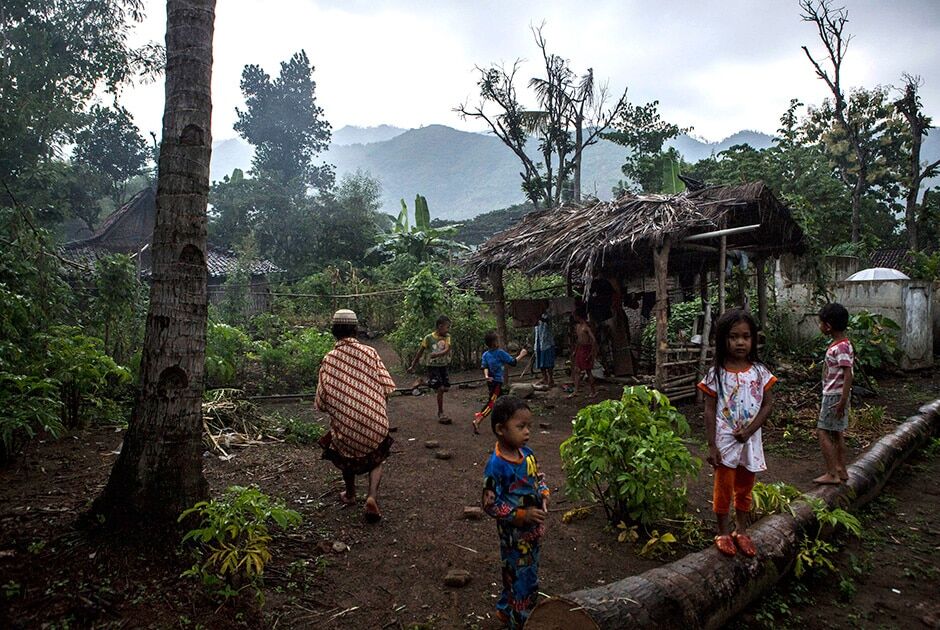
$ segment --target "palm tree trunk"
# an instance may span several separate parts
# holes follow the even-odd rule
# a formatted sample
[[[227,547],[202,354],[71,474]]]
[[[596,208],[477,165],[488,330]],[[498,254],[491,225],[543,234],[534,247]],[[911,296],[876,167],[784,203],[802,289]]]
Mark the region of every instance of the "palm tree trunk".
[[[93,511],[114,523],[134,523],[157,529],[175,521],[181,511],[207,495],[207,486],[202,470],[202,413],[207,305],[206,216],[211,146],[211,74],[215,0],[167,0],[167,44],[166,93],[153,240],[153,278],[141,366],[141,380],[128,432],[103,494],[96,500]]]

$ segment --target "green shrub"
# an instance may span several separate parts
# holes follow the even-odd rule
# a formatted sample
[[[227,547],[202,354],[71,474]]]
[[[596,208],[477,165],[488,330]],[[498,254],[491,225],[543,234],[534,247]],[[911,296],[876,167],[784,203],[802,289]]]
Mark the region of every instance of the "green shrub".
[[[302,445],[309,445],[317,443],[326,431],[326,428],[321,424],[317,422],[307,420],[292,418],[276,419],[284,429],[284,440],[290,443]]]
[[[438,315],[446,315],[451,319],[452,365],[455,369],[479,368],[479,358],[483,348],[483,339],[486,332],[495,328],[495,319],[487,313],[481,300],[473,291],[463,290],[451,281],[445,285],[431,272],[430,267],[425,267],[408,282],[403,314],[396,329],[387,338],[405,366],[410,364],[423,338],[434,329]]]
[[[897,364],[899,353],[897,342],[900,329],[899,325],[891,319],[882,315],[874,314],[864,311],[860,311],[851,315],[848,327],[848,334],[853,346],[855,357],[855,364],[858,369],[869,375],[874,371],[893,366]]]
[[[683,444],[681,437],[688,434],[689,428],[685,419],[660,392],[642,386],[625,388],[621,399],[604,401],[581,410],[574,421],[572,436],[561,444],[561,454],[569,491],[573,496],[600,501],[611,524],[621,521],[635,522],[647,527],[658,520],[682,515],[686,501],[686,478],[696,475],[701,463]]]
[[[42,374],[57,383],[61,402],[62,420],[65,427],[74,428],[84,423],[84,414],[89,413],[108,418],[114,413],[120,413],[119,408],[112,403],[119,388],[130,383],[131,374],[128,369],[118,365],[111,357],[105,354],[102,340],[82,334],[79,328],[67,326],[53,326],[48,333],[39,336],[45,345],[45,353],[40,365]]]
[[[0,463],[5,462],[39,431],[46,431],[56,438],[64,430],[60,412],[62,405],[59,393],[59,383],[53,379],[9,372],[0,367],[0,401],[5,407],[0,419]]]
[[[802,493],[792,485],[781,482],[768,483],[756,482],[752,491],[753,504],[752,511],[756,518],[772,514],[781,513],[785,510],[792,513],[791,503],[801,497]]]
[[[184,535],[183,542],[192,541],[198,544],[196,563],[182,576],[198,578],[214,595],[227,599],[234,596],[244,588],[253,587],[261,600],[260,588],[265,566],[272,556],[268,546],[271,540],[268,525],[273,523],[282,528],[296,527],[301,521],[301,514],[286,508],[283,502],[272,499],[255,487],[232,486],[218,499],[200,502],[181,514],[179,523],[191,518],[198,519],[199,525]]]
[[[220,322],[210,321],[207,326],[206,355],[205,361],[209,387],[215,388],[239,385],[249,358],[249,354],[257,350],[257,346],[243,330]]]

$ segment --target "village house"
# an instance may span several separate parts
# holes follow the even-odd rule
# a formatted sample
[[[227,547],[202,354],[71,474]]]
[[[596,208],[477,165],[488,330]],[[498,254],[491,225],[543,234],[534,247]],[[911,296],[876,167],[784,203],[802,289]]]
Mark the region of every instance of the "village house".
[[[156,195],[152,188],[148,187],[135,195],[124,205],[106,218],[90,237],[65,244],[62,248],[62,254],[68,259],[91,266],[99,258],[105,255],[118,253],[132,256],[137,261],[139,278],[146,279],[150,273],[150,251],[156,214]],[[238,270],[239,260],[235,253],[208,243],[206,260],[208,273],[207,289],[210,304],[219,304],[224,297],[226,279]],[[270,305],[270,291],[267,275],[283,271],[268,260],[256,260],[247,262],[248,284],[248,314],[253,315],[267,311]]]

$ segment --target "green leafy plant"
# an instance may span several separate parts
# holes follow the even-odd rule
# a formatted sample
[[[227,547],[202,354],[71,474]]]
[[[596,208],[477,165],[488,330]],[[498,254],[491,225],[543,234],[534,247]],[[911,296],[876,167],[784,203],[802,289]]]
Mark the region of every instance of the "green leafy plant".
[[[861,536],[861,523],[855,516],[841,508],[830,509],[822,499],[810,497],[806,497],[813,510],[818,525],[814,537],[804,533],[801,541],[794,568],[795,575],[799,578],[809,571],[816,572],[834,572],[835,568],[830,557],[835,553],[836,549],[835,545],[820,538],[825,527],[831,528],[835,530],[843,530],[856,537]]]
[[[261,600],[260,586],[266,564],[272,556],[268,546],[272,539],[267,526],[272,523],[282,528],[296,527],[301,521],[300,514],[285,507],[283,503],[267,496],[256,487],[231,486],[217,499],[199,502],[181,514],[178,521],[183,522],[191,518],[198,520],[198,526],[184,534],[183,542],[192,541],[196,543],[197,562],[182,576],[198,578],[215,595],[227,600],[245,588],[253,587]]]
[[[379,252],[386,255],[410,255],[423,264],[434,258],[445,258],[453,252],[470,250],[465,244],[450,239],[460,228],[462,224],[455,224],[442,227],[431,227],[430,213],[426,198],[417,194],[415,201],[415,225],[410,225],[408,208],[405,200],[401,198],[401,210],[390,232],[380,235],[378,244],[367,253]]]
[[[848,334],[851,340],[855,355],[855,367],[868,375],[875,371],[896,365],[899,352],[897,342],[900,329],[899,325],[891,319],[882,315],[870,313],[866,311],[860,311],[850,316],[848,328]]]
[[[660,534],[658,530],[653,530],[649,538],[640,551],[639,554],[644,557],[657,558],[662,558],[672,555],[675,551],[675,545],[678,541],[674,535],[668,531]]]
[[[859,429],[867,431],[879,430],[882,426],[888,417],[886,407],[877,405],[866,405],[850,410],[850,426],[854,429]]]
[[[793,514],[791,503],[801,497],[802,493],[792,485],[781,482],[768,483],[756,482],[752,491],[752,512],[759,518],[766,515],[781,513],[785,510]]]
[[[940,251],[936,251],[929,255],[920,251],[911,251],[907,253],[909,261],[903,265],[903,271],[912,279],[932,282],[940,279]]]
[[[495,327],[495,320],[485,312],[482,301],[474,292],[461,289],[454,283],[443,284],[429,267],[425,267],[411,278],[407,284],[403,312],[397,327],[388,338],[403,364],[409,364],[417,350],[422,339],[434,329],[438,315],[447,315],[451,320],[452,354],[452,366],[456,369],[466,369],[479,366],[479,358],[485,333]]]
[[[45,354],[40,364],[44,375],[58,383],[63,425],[71,428],[79,426],[84,419],[82,414],[90,409],[104,412],[105,416],[119,412],[110,402],[110,397],[116,388],[130,383],[131,375],[129,370],[119,365],[104,352],[103,342],[97,338],[84,335],[79,328],[68,326],[53,326],[46,334],[39,336],[45,344]]]
[[[223,323],[215,321],[209,321],[207,328],[205,366],[210,387],[226,387],[238,384],[239,377],[242,373],[251,353],[258,349],[249,336],[239,328]]]
[[[686,503],[686,479],[696,474],[702,462],[692,456],[681,440],[689,431],[687,422],[664,395],[654,390],[638,386],[625,388],[621,399],[604,401],[581,410],[573,422],[572,436],[560,446],[569,491],[573,496],[599,501],[604,507],[608,520],[612,523],[623,521],[648,526],[660,519],[682,514]]]
[[[281,424],[284,429],[284,437],[285,441],[295,444],[306,445],[315,444],[322,436],[326,430],[322,424],[307,420],[292,418],[287,418],[282,420]]]

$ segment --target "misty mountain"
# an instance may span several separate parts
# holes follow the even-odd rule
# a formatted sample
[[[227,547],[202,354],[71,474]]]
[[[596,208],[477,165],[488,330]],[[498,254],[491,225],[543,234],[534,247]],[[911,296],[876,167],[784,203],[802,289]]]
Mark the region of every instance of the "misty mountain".
[[[384,124],[374,127],[345,126],[333,131],[331,142],[336,145],[367,144],[389,140],[407,131],[406,129],[396,127]]]
[[[334,132],[334,144],[317,160],[335,165],[337,176],[362,170],[377,178],[383,186],[383,212],[397,214],[401,197],[411,206],[418,192],[427,198],[433,217],[448,220],[467,219],[489,211],[521,203],[525,200],[520,187],[520,166],[514,155],[493,135],[467,132],[440,125],[404,130],[386,125],[375,127],[344,127]],[[620,168],[628,152],[625,148],[606,141],[602,141],[584,151],[582,190],[603,199],[610,199],[611,190],[622,177]],[[720,152],[736,144],[748,144],[758,150],[772,145],[772,136],[754,131],[741,131],[719,142],[710,143],[684,134],[667,143],[682,154],[686,161],[694,162]],[[217,181],[237,167],[249,171],[252,148],[238,138],[218,142],[213,148],[211,178]],[[922,153],[924,161],[940,158],[940,133],[927,135]],[[940,178],[934,178],[933,185],[940,183]]]

